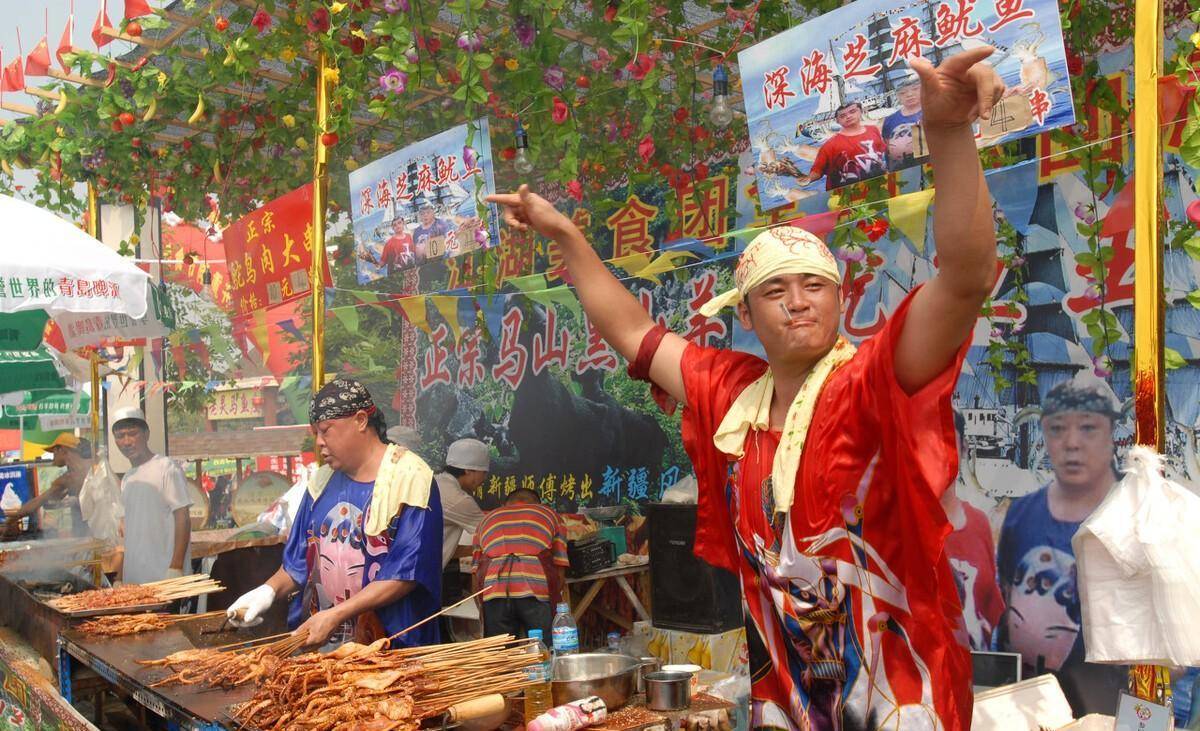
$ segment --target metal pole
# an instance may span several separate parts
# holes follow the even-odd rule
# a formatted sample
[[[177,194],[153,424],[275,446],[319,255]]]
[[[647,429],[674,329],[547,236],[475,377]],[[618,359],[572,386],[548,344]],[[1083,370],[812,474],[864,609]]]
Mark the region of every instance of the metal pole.
[[[99,447],[100,429],[100,410],[101,390],[98,359],[94,352],[89,356],[90,366],[90,377],[91,399],[90,405],[91,427],[91,441],[94,448]],[[94,183],[90,181],[87,184],[87,233],[94,238],[99,239],[100,231],[98,192]]]
[[[1162,146],[1158,104],[1152,102],[1158,98],[1158,83],[1162,70],[1163,21],[1161,0],[1136,0],[1135,11],[1134,97],[1151,101],[1134,107],[1135,261],[1133,382],[1135,413],[1135,441],[1162,453],[1165,445],[1165,398],[1163,263],[1163,249],[1161,236]],[[1134,694],[1144,699],[1164,703],[1170,702],[1170,678],[1166,667],[1139,665],[1130,669],[1130,685]]]
[[[314,151],[311,272],[310,276],[312,300],[312,390],[314,394],[324,385],[324,339],[323,322],[325,313],[324,298],[323,264],[325,260],[325,235],[328,186],[327,169],[328,152],[322,140],[328,120],[328,91],[325,78],[328,60],[323,50],[318,58],[316,85],[316,123]]]

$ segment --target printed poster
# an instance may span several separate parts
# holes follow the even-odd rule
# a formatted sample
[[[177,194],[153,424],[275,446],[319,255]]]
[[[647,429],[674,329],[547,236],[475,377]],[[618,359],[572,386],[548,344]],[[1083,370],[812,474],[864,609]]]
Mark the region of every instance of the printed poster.
[[[350,173],[349,182],[355,246],[357,281],[362,284],[385,278],[429,260],[454,257],[480,249],[488,249],[498,241],[498,214],[494,206],[483,204],[484,198],[495,191],[493,158],[491,152],[487,118],[477,120],[473,136],[465,123],[392,153]],[[480,207],[486,205],[487,215],[479,216]]]
[[[986,44],[997,49],[990,59],[1009,89],[989,120],[976,125],[976,139],[981,148],[1074,123],[1074,113],[1057,2],[1050,0],[910,0],[899,6],[892,0],[860,0],[788,30],[739,53],[745,106],[762,210],[771,210],[834,189],[924,163],[928,150],[921,128],[920,85],[906,61],[920,56],[936,66],[949,56]]]

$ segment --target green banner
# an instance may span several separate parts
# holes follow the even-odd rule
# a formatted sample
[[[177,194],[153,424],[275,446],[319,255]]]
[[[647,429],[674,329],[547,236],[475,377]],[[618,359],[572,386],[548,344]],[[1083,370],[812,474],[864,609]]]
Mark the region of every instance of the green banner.
[[[43,310],[34,310],[22,312],[0,314],[0,351],[16,350],[21,351],[34,350],[42,344],[44,330],[49,315]]]

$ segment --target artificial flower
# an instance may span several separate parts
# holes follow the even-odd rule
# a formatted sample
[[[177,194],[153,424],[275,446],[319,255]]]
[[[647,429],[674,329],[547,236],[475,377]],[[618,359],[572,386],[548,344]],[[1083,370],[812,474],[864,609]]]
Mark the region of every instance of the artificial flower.
[[[559,65],[552,65],[545,70],[543,74],[543,81],[549,86],[557,91],[561,91],[564,87],[566,82],[565,72]]]
[[[263,9],[260,8],[255,14],[251,21],[251,25],[255,27],[259,33],[265,32],[269,28],[272,23],[271,15]]]
[[[403,71],[393,69],[379,77],[379,85],[383,90],[393,94],[401,94],[406,90],[408,77]]]
[[[857,228],[865,234],[870,242],[874,243],[884,236],[889,229],[889,225],[887,221],[883,219],[876,219],[870,222],[863,219],[857,223]]]
[[[297,55],[294,49],[288,47],[279,52],[279,59],[285,63],[290,63],[296,59]]]
[[[294,116],[290,114],[285,114],[281,119],[286,128],[291,128],[295,126],[296,121]]]
[[[635,59],[629,63],[626,67],[633,79],[640,81],[655,67],[655,61],[650,55],[639,53]]]
[[[384,0],[383,7],[388,13],[404,12],[408,12],[410,8],[408,0]]]
[[[517,38],[523,47],[528,48],[532,45],[536,37],[537,33],[536,29],[528,16],[521,15],[516,18],[513,28]]]
[[[346,8],[346,4],[343,2],[334,2],[330,5],[330,9],[333,14],[339,13]]]
[[[328,31],[331,26],[330,13],[328,9],[320,7],[312,12],[306,24],[307,29],[311,33],[323,33]]]
[[[323,71],[323,77],[326,82],[333,85],[337,85],[340,81],[340,72],[338,68],[334,67],[326,67]]]
[[[473,53],[481,50],[484,45],[478,34],[473,32],[464,32],[460,33],[456,40],[456,44],[459,48]]]
[[[519,62],[514,58],[507,58],[504,63],[505,68],[510,71],[516,71],[519,67]]]
[[[577,178],[567,182],[567,193],[578,202],[582,203],[583,197],[583,190],[582,185]]]
[[[552,119],[554,123],[561,124],[566,121],[569,115],[569,108],[559,96],[554,96],[552,103]]]
[[[655,145],[651,136],[647,133],[639,142],[637,146],[637,153],[642,158],[643,162],[648,163],[655,153]]]

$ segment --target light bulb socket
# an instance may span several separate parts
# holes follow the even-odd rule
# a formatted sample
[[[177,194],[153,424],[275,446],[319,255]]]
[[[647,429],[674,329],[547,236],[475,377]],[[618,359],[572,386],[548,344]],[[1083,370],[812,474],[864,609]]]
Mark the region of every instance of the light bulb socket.
[[[209,268],[206,267],[202,275],[202,283],[207,286],[212,284],[212,274]]]
[[[529,145],[528,140],[528,136],[525,130],[519,121],[516,123],[515,134],[515,144],[516,148],[522,150],[527,149]]]
[[[713,81],[713,92],[714,96],[728,96],[729,84],[729,77],[724,64],[718,64],[714,70],[712,79]]]

